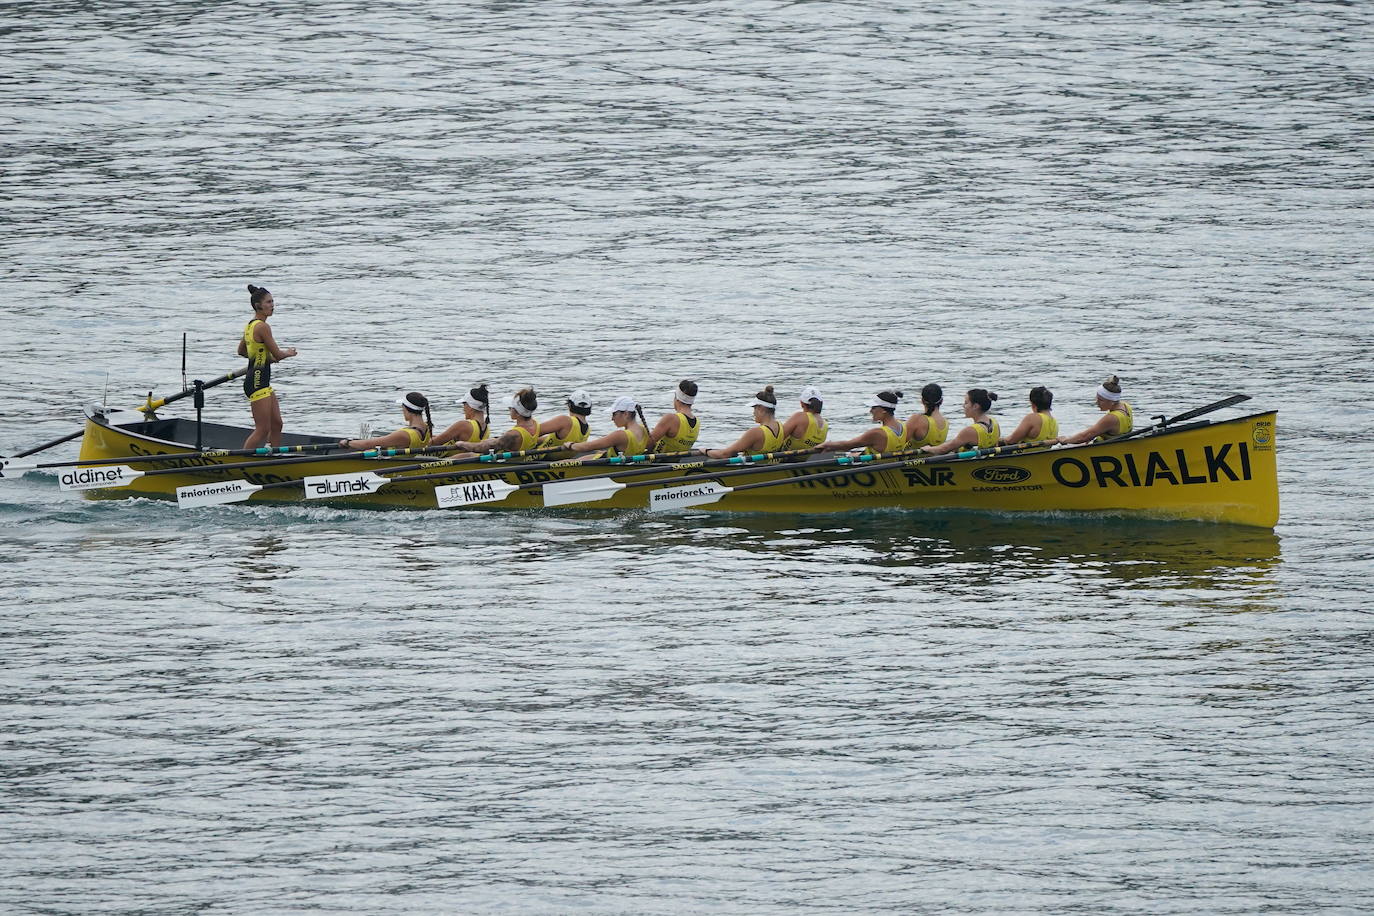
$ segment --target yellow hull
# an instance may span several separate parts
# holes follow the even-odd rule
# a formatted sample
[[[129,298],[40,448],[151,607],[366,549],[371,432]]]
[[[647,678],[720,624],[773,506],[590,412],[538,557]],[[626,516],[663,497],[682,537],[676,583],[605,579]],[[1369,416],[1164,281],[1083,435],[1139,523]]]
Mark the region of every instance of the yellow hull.
[[[1276,413],[1270,412],[1218,422],[1199,422],[1131,440],[974,459],[909,461],[896,468],[873,471],[860,467],[842,476],[729,493],[718,502],[693,510],[804,513],[886,508],[967,510],[1024,513],[1096,513],[1217,522],[1273,528],[1279,511],[1275,449]],[[259,485],[318,475],[373,471],[417,463],[415,458],[335,461],[305,460],[297,464],[223,471],[215,467],[252,459],[199,457],[163,463],[145,462],[139,468],[180,467],[185,472],[134,479],[127,487],[89,492],[98,499],[138,496],[175,497],[176,487],[242,478]],[[517,484],[602,476],[620,469],[604,467],[564,467],[533,471],[503,470],[497,464],[477,475],[413,482],[401,478],[372,495],[329,502],[370,507],[435,508],[434,485],[495,479]],[[190,451],[186,442],[156,438],[138,424],[125,428],[90,420],[81,448],[81,460]],[[824,469],[801,470],[793,464],[756,465],[746,474],[719,477],[719,483],[731,487],[801,476]],[[593,508],[644,509],[651,486],[631,486],[610,499],[584,505]],[[541,492],[537,486],[480,507],[518,510],[543,509]],[[682,478],[731,469],[677,469],[667,465],[661,472],[623,480],[671,486]],[[302,487],[285,487],[257,492],[252,501],[301,502]]]

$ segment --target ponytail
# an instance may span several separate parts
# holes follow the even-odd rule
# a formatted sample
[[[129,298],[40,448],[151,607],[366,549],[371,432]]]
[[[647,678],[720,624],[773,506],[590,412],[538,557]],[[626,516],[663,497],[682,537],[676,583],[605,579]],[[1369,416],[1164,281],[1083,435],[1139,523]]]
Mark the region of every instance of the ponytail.
[[[924,413],[928,418],[941,406],[943,399],[943,392],[941,386],[935,383],[928,383],[921,389],[921,398],[925,408]]]
[[[265,288],[259,287],[252,284],[247,284],[247,289],[250,294],[250,304],[255,311],[257,311],[262,301],[271,295],[270,291]]]
[[[650,429],[642,409],[642,406],[636,403],[635,410],[647,434],[650,430]]]

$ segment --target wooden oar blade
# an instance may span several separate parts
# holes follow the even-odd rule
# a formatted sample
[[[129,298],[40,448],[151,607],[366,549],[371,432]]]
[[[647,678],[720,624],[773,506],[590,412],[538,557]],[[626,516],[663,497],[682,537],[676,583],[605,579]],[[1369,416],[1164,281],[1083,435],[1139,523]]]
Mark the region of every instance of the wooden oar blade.
[[[439,508],[452,508],[475,504],[502,501],[511,493],[521,489],[518,485],[507,484],[499,480],[489,480],[435,487],[436,502]]]
[[[605,476],[596,478],[578,479],[547,483],[543,485],[543,504],[548,507],[609,499],[626,486]]]
[[[233,480],[179,487],[176,490],[178,506],[183,509],[226,504],[248,500],[252,494],[262,489],[262,486],[252,484],[245,480]]]
[[[304,490],[306,499],[316,499],[343,496],[369,495],[376,492],[391,481],[370,471],[364,471],[348,474],[309,476],[304,479]]]
[[[66,470],[59,474],[59,485],[62,490],[86,490],[122,487],[127,485],[145,473],[127,465],[113,465],[115,466],[79,467]]]
[[[648,497],[648,503],[650,511],[667,511],[714,503],[718,501],[726,494],[731,493],[733,489],[710,480],[697,484],[651,490]]]

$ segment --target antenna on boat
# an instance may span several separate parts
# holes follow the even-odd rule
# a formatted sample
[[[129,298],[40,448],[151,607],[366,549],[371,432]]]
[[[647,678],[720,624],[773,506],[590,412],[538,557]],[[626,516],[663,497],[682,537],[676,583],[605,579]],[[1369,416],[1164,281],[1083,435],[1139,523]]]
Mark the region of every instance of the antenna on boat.
[[[105,384],[104,391],[101,402],[102,406],[108,403],[108,396],[109,370],[107,369],[105,380]]]

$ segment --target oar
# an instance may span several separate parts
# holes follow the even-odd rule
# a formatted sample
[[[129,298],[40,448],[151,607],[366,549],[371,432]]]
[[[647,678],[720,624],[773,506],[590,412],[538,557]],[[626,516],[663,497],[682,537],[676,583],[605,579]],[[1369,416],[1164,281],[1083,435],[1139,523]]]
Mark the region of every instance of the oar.
[[[689,470],[707,467],[745,464],[751,461],[772,459],[810,453],[816,449],[804,449],[791,451],[690,462],[679,462],[669,466],[652,466],[633,467],[602,477],[557,481],[534,481],[514,485],[499,481],[484,481],[435,487],[436,502],[440,508],[451,508],[475,504],[501,501],[514,492],[544,486],[544,506],[553,506],[608,498],[625,486],[616,482],[615,478],[661,473],[667,470]],[[691,451],[680,454],[692,455]]]
[[[855,464],[838,469],[730,487],[718,485],[715,481],[720,478],[760,470],[734,471],[685,478],[674,486],[651,491],[649,495],[649,508],[653,511],[663,511],[715,503],[729,493],[794,483],[803,483],[851,475],[859,471],[871,472],[964,460],[975,460],[1044,446],[1040,443],[1017,443],[1011,445],[999,446],[923,458],[888,461],[866,465]],[[632,487],[651,485],[659,481],[642,481],[627,485]]]
[[[1105,443],[1121,441],[1148,435],[1172,425],[1190,420],[1218,410],[1227,408],[1251,399],[1251,396],[1244,394],[1235,394],[1216,402],[1190,410],[1168,419],[1159,416],[1160,422],[1131,432],[1104,440]]]
[[[333,475],[322,475],[258,485],[245,480],[222,481],[176,488],[180,508],[190,508],[244,501],[258,491],[301,485],[305,486],[305,499],[316,499],[343,495],[347,496],[370,495],[391,482],[449,478],[493,473],[491,467],[451,470],[440,473],[403,477],[406,472],[443,466],[456,466],[466,464],[494,464],[500,466],[500,472],[534,470],[557,466],[561,462],[527,462],[505,465],[499,463],[511,459],[562,451],[562,447],[494,453],[468,458],[441,458],[411,465],[389,468],[381,474],[365,471]],[[387,456],[426,453],[426,449],[386,449]],[[326,457],[377,457],[375,449],[365,452]],[[237,466],[222,465],[193,470],[218,470]],[[246,465],[258,469],[272,462],[258,462]],[[445,449],[450,446],[437,446],[430,448]]]
[[[542,492],[543,504],[548,507],[608,499],[629,485],[618,482],[623,478],[661,472],[663,468],[636,468],[604,476],[546,483]],[[676,468],[685,471],[699,468],[741,466],[816,453],[816,447],[778,452],[736,456],[681,465]],[[876,460],[877,455],[859,456],[863,460]],[[824,463],[828,466],[837,459],[827,459]]]
[[[11,457],[15,459],[26,457],[75,439],[84,434],[84,428],[75,432],[20,452]],[[154,402],[150,394],[147,402],[137,409],[147,413],[173,402],[195,394],[195,388],[179,392]],[[246,367],[221,376],[204,384],[202,389],[213,387],[244,375],[248,371]],[[8,476],[22,477],[22,473]],[[30,467],[24,470],[34,469]]]

